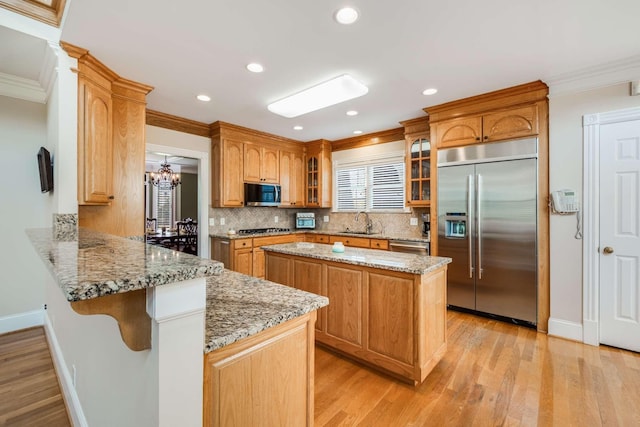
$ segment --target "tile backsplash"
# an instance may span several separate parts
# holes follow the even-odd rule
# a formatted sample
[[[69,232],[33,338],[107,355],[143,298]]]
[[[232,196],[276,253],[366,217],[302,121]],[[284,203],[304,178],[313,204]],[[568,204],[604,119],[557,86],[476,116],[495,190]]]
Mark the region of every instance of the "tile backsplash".
[[[363,214],[357,223],[355,219],[355,213],[335,213],[328,209],[283,209],[271,207],[246,207],[242,208],[209,208],[209,218],[214,219],[215,225],[209,227],[210,234],[226,234],[229,229],[235,230],[257,228],[295,228],[295,213],[300,212],[314,212],[316,216],[316,230],[332,232],[337,231],[343,231],[348,228],[355,231],[362,231],[366,228]],[[368,214],[374,225],[373,232],[395,237],[422,237],[422,213],[428,213],[429,209],[413,209],[409,213],[376,213]],[[418,225],[409,225],[412,217],[418,219]],[[329,222],[324,222],[324,216],[329,216]],[[221,224],[221,219],[224,219],[224,224]]]

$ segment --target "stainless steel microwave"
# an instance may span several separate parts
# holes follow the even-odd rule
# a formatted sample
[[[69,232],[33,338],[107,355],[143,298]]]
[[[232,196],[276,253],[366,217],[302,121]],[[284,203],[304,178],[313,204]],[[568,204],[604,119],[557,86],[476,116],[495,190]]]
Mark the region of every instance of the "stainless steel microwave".
[[[281,202],[281,196],[280,185],[273,184],[244,183],[244,190],[245,206],[279,206]]]

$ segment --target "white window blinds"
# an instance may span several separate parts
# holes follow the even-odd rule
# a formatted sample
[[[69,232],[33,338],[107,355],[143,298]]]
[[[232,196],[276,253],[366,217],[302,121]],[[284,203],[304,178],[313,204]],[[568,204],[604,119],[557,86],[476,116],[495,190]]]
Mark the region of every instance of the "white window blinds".
[[[335,167],[337,211],[357,211],[361,210],[372,211],[402,211],[404,207],[405,193],[405,168],[403,159],[394,158],[390,160],[367,164],[361,164],[362,162],[339,165]]]

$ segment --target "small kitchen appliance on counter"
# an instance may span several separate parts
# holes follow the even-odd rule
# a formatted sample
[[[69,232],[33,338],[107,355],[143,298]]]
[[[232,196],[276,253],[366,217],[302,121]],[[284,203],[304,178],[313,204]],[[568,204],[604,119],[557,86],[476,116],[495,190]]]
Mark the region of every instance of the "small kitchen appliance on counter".
[[[296,229],[315,229],[315,214],[311,212],[297,212],[296,215]]]

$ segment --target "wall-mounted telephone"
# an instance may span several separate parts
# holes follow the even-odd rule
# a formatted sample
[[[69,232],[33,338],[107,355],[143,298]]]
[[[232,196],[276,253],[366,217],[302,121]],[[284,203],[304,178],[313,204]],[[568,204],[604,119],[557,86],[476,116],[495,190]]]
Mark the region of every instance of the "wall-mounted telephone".
[[[580,210],[578,201],[577,196],[574,190],[565,189],[561,190],[555,191],[551,193],[552,199],[552,208],[554,212],[562,214],[578,212]]]

